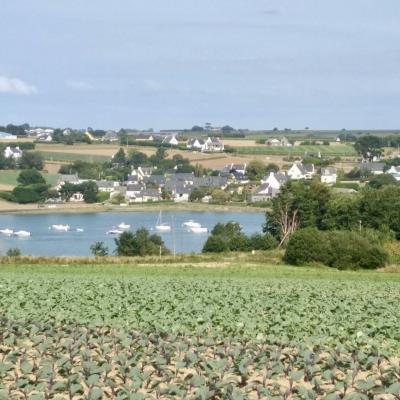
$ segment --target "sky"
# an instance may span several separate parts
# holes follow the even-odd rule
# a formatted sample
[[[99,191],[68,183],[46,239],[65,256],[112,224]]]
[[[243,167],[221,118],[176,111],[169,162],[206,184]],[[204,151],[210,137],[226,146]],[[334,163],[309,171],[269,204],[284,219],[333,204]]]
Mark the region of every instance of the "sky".
[[[301,129],[307,126],[311,129],[388,129],[400,127],[400,1],[394,0],[86,0],[5,0],[0,3],[1,26],[0,43],[0,124],[28,122],[32,125],[45,126],[104,129],[135,128],[171,129],[186,128],[211,122],[214,126],[230,125],[236,128],[263,129],[282,128]]]

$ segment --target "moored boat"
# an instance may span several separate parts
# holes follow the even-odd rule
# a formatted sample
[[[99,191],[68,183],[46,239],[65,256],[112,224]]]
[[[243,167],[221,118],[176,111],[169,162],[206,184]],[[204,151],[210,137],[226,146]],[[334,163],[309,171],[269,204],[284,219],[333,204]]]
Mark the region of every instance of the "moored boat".
[[[53,224],[51,227],[51,229],[56,230],[54,231],[59,231],[66,232],[70,230],[70,226],[68,225],[57,224]]]
[[[197,222],[196,222],[193,220],[189,220],[182,223],[184,224],[182,224],[184,227],[191,228],[195,227],[200,228],[201,226],[201,224]]]
[[[22,230],[18,231],[17,231],[13,233],[14,236],[21,237],[30,237],[31,235],[32,234],[28,231]]]
[[[117,229],[112,229],[108,231],[107,230],[107,234],[114,235],[119,235],[123,233],[123,230]]]
[[[208,233],[208,229],[207,227],[203,227],[199,226],[201,227],[193,227],[189,228],[189,231],[193,233]]]
[[[120,229],[125,230],[130,229],[131,225],[130,224],[126,224],[124,222],[120,223],[117,227]]]
[[[162,211],[160,211],[156,224],[155,229],[159,231],[164,232],[171,231],[172,228],[171,227],[169,224],[165,223],[162,222]]]
[[[2,229],[1,228],[0,233],[7,236],[11,236],[14,232],[14,231],[8,228],[4,229]]]

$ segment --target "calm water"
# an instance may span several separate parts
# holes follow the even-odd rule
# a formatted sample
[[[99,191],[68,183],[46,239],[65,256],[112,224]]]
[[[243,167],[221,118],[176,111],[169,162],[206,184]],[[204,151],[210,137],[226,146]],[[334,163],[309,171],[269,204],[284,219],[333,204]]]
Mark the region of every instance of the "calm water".
[[[127,212],[111,213],[66,214],[32,215],[0,215],[0,229],[26,230],[31,232],[32,236],[28,238],[8,237],[0,234],[0,253],[4,255],[9,248],[19,248],[23,255],[70,256],[85,256],[90,255],[90,245],[97,241],[103,241],[111,251],[115,248],[113,235],[107,235],[106,232],[122,222],[132,225],[130,230],[135,230],[140,227],[144,227],[154,232],[154,227],[158,216],[158,212]],[[188,233],[182,226],[182,222],[192,219],[200,223],[211,230],[217,222],[223,222],[234,221],[240,223],[244,232],[248,234],[261,232],[265,217],[263,213],[208,212],[163,212],[163,221],[175,226],[174,232],[159,233],[168,247],[172,250],[175,237],[176,252],[181,253],[200,252],[209,234],[200,234]],[[68,224],[71,228],[70,232],[55,232],[48,227],[54,224]],[[76,232],[75,228],[82,228],[85,232]]]

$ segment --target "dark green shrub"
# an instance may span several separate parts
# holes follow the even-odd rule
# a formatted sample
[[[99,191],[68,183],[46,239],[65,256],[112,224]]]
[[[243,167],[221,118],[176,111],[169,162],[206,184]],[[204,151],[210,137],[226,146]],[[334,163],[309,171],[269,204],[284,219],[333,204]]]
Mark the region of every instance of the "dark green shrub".
[[[371,235],[365,236],[357,232],[351,231],[319,231],[314,228],[307,228],[295,232],[288,243],[284,257],[284,261],[290,264],[299,265],[311,262],[317,262],[322,263],[330,267],[341,269],[375,269],[384,266],[388,259],[388,255],[379,242],[370,239]]]
[[[156,255],[160,254],[160,247],[162,254],[169,254],[169,250],[164,246],[164,243],[160,236],[156,235],[152,235],[150,236],[148,231],[144,228],[139,228],[135,233],[131,232],[123,232],[119,237],[115,239],[116,247],[117,245],[116,251],[117,255],[122,256],[135,256]]]
[[[249,238],[250,244],[251,249],[258,250],[271,250],[277,247],[278,246],[278,242],[275,237],[274,237],[270,234],[254,234]]]
[[[21,251],[17,248],[12,248],[8,249],[8,250],[6,254],[9,257],[17,257],[21,256]]]
[[[299,265],[311,262],[319,262],[327,264],[329,257],[330,247],[326,240],[324,233],[314,228],[306,228],[297,231],[293,234],[288,243],[284,257],[284,261],[290,264]]]
[[[223,236],[219,235],[211,235],[207,240],[203,247],[202,252],[205,253],[209,252],[214,253],[219,253],[229,251],[229,244],[227,240],[225,240]]]

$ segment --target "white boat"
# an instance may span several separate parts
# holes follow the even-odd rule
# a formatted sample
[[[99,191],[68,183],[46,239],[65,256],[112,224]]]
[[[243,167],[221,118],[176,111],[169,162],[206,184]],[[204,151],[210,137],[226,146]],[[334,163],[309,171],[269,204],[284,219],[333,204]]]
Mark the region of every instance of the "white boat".
[[[131,225],[130,224],[126,224],[124,222],[120,223],[117,227],[120,229],[125,230],[130,229]]]
[[[70,226],[68,225],[57,224],[53,224],[51,227],[51,229],[56,230],[54,231],[59,231],[66,232],[70,230]]]
[[[114,235],[119,235],[123,233],[123,230],[117,229],[112,229],[108,231],[107,230],[107,234]]]
[[[17,231],[13,233],[14,236],[23,237],[30,237],[31,235],[31,233],[27,231],[23,230],[19,230],[21,231]]]
[[[195,227],[196,228],[200,228],[201,226],[201,224],[197,222],[196,222],[193,220],[189,220],[187,221],[186,221],[182,224],[184,227],[191,228]]]
[[[168,232],[166,231],[171,231],[172,228],[171,227],[169,224],[165,223],[162,222],[162,211],[160,211],[156,224],[155,229],[159,231]]]
[[[76,228],[76,232],[84,232],[84,229],[80,228]]]
[[[13,230],[6,228],[7,229],[2,229],[1,228],[0,233],[7,236],[11,236],[14,232]]]
[[[189,231],[193,233],[208,233],[208,229],[207,227],[203,227],[199,226],[201,227],[193,227],[189,228]]]

